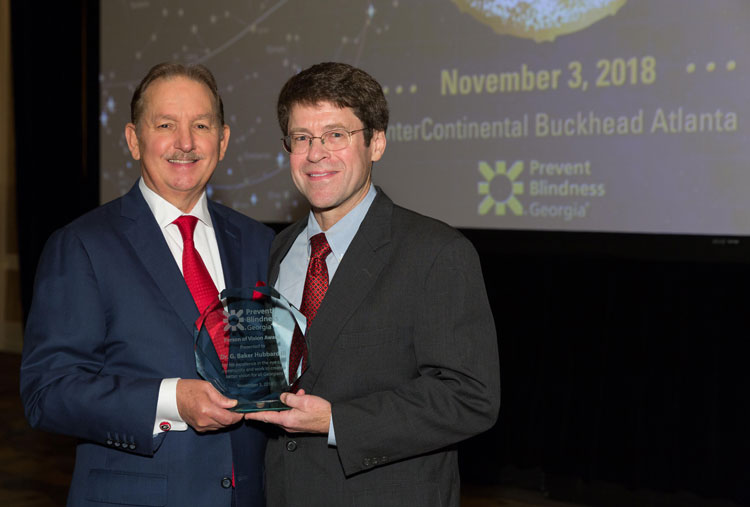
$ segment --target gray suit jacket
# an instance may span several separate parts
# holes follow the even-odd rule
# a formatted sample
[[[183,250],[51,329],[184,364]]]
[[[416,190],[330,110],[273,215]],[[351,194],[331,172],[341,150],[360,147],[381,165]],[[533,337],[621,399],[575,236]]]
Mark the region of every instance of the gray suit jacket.
[[[337,447],[328,446],[326,435],[279,434],[268,443],[266,476],[269,507],[334,506],[458,506],[460,501],[457,455],[453,445],[494,425],[501,400],[496,333],[477,255],[469,241],[447,225],[397,206],[380,190],[340,264],[306,337],[309,349],[308,368],[301,380],[302,389],[331,401]],[[275,284],[281,261],[306,224],[306,218],[282,231],[272,245],[269,281]]]

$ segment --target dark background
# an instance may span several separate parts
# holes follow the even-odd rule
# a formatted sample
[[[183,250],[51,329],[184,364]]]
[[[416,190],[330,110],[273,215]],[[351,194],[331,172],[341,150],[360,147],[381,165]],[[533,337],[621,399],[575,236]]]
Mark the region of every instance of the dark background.
[[[597,505],[662,504],[686,494],[709,505],[724,500],[750,506],[750,444],[747,436],[750,381],[745,369],[750,314],[745,293],[750,284],[745,238],[726,239],[703,237],[465,230],[479,252],[499,334],[503,397],[499,421],[494,429],[461,445],[463,482],[486,484],[515,483],[549,492],[550,496]],[[48,4],[42,14],[36,2],[11,2],[13,74],[16,116],[18,229],[24,312],[28,311],[35,268],[42,247],[50,233],[98,204],[98,1],[81,0]]]

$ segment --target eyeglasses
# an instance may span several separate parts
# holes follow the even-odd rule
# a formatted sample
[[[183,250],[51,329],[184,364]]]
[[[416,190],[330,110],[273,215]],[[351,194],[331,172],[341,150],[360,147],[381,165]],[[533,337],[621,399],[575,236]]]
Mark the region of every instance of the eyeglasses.
[[[297,133],[285,136],[281,138],[284,149],[291,154],[304,154],[308,152],[312,145],[314,139],[320,139],[323,146],[330,151],[336,151],[345,149],[350,145],[352,134],[370,129],[366,127],[361,129],[350,131],[342,128],[332,130],[325,132],[319,136],[313,136],[302,133]]]

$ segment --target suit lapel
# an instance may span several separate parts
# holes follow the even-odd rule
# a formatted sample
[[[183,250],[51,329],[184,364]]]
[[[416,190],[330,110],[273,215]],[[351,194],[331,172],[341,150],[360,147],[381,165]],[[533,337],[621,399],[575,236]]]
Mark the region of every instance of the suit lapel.
[[[241,287],[243,282],[242,273],[242,258],[240,232],[239,228],[231,222],[219,207],[209,200],[208,204],[218,245],[224,276],[226,288],[237,288]]]
[[[312,390],[320,372],[324,368],[331,348],[336,342],[344,325],[359,307],[373,287],[390,256],[391,222],[393,202],[379,190],[377,195],[335,274],[324,299],[316,314],[315,321],[307,337],[309,348],[309,359],[310,367],[301,386]]]
[[[268,279],[271,286],[275,285],[278,278],[280,268],[280,264],[286,255],[296,239],[306,226],[308,218],[306,214],[304,218],[293,224],[276,236],[273,241],[270,255]]]
[[[121,215],[129,220],[123,232],[133,247],[136,254],[144,267],[159,288],[165,300],[169,302],[182,321],[190,335],[193,335],[194,324],[199,314],[189,290],[158,225],[136,183],[132,189],[122,199]]]

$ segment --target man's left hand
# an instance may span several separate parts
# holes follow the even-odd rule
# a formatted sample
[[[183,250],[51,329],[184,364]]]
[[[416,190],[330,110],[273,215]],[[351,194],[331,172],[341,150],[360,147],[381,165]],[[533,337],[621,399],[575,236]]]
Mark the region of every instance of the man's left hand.
[[[317,396],[305,394],[304,390],[300,390],[296,393],[283,393],[280,400],[292,409],[277,412],[273,411],[253,412],[245,414],[245,419],[275,424],[279,426],[289,433],[317,433],[328,434],[331,416],[331,404],[326,400]]]

